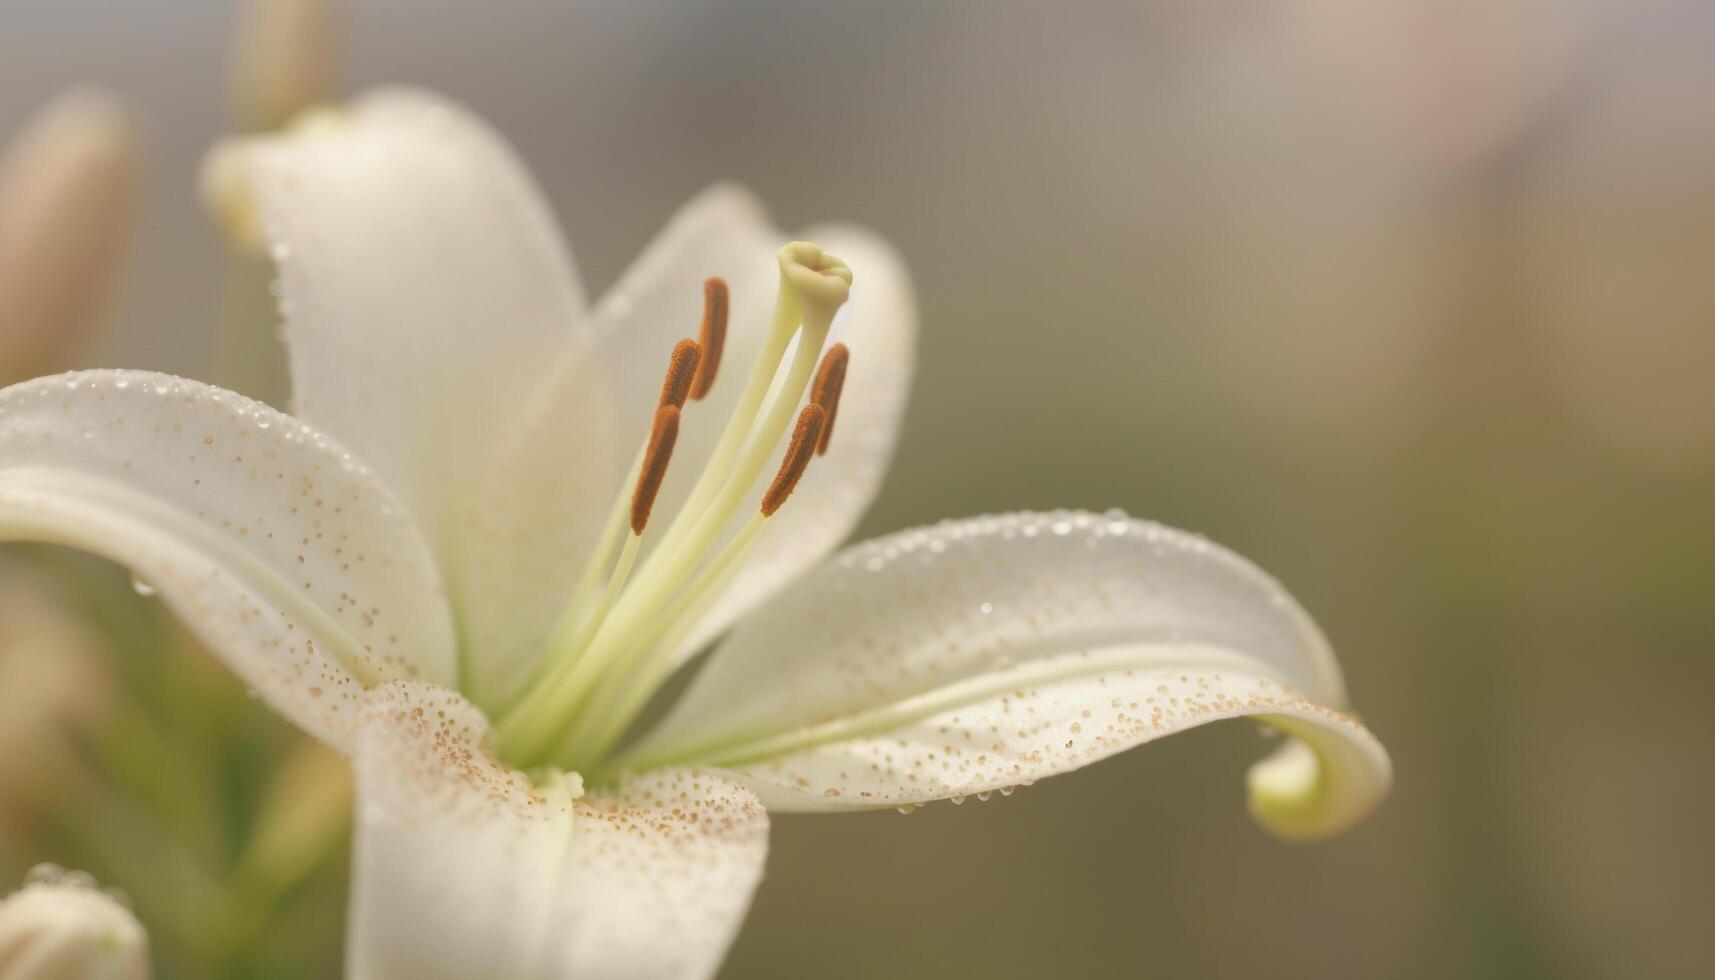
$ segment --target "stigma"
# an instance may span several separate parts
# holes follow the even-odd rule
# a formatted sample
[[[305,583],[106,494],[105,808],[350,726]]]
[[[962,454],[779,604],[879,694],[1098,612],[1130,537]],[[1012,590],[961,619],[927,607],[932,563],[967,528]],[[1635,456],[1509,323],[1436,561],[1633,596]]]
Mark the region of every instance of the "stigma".
[[[697,338],[680,340],[669,354],[660,393],[624,489],[548,642],[532,686],[498,721],[501,757],[519,767],[585,768],[603,759],[674,665],[676,653],[749,557],[766,522],[779,513],[810,471],[813,459],[827,453],[851,354],[844,343],[823,350],[835,316],[849,297],[853,272],[844,262],[811,242],[792,242],[778,251],[779,291],[761,346],[713,449],[695,472],[677,473],[671,466],[682,425],[720,423],[694,417],[716,382],[726,344],[730,306],[728,285],[718,276],[705,280]],[[683,481],[690,487],[670,515],[655,507],[668,480]],[[777,459],[772,480],[762,481],[773,459]]]

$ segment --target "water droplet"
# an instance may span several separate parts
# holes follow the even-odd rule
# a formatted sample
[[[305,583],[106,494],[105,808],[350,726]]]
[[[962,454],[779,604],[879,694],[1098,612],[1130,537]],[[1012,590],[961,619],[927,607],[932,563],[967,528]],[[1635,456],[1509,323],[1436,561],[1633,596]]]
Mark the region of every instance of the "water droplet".
[[[915,804],[910,804],[896,808],[897,812],[903,815],[911,815],[917,808]]]
[[[965,802],[966,797],[962,795],[957,795],[949,798],[949,802],[956,806]]]
[[[58,865],[50,862],[44,862],[36,865],[29,870],[25,876],[24,881],[25,885],[40,884],[57,884],[66,874],[65,869]]]
[[[992,603],[984,601],[978,607],[980,613],[986,615],[992,613],[993,609]]]
[[[1015,791],[1015,787],[1008,786],[1006,787],[1001,787],[999,791],[1003,797],[1010,797]]]
[[[157,594],[157,589],[152,585],[134,573],[130,577],[131,586],[133,590],[137,595],[145,597],[151,597]]]
[[[992,792],[977,792],[976,797],[979,802],[988,802],[992,796]]]

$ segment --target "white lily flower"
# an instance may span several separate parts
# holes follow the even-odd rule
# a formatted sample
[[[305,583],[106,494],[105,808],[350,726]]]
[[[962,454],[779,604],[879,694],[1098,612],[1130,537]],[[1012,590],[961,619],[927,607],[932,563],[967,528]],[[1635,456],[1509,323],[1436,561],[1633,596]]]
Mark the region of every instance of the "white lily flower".
[[[916,323],[910,285],[892,249],[865,231],[829,225],[790,245],[744,192],[718,187],[693,200],[603,301],[588,307],[544,201],[505,144],[464,112],[426,94],[392,91],[362,99],[338,120],[227,147],[221,201],[255,209],[278,263],[297,417],[194,382],[131,372],[91,372],[38,380],[0,392],[0,535],[81,546],[130,565],[271,704],[354,760],[358,813],[349,960],[353,977],[707,976],[717,968],[762,873],[768,807],[789,811],[900,807],[1011,788],[1211,720],[1255,717],[1293,736],[1251,772],[1250,806],[1265,827],[1288,838],[1330,835],[1355,823],[1385,794],[1390,765],[1378,742],[1346,714],[1341,672],[1316,625],[1276,583],[1244,560],[1199,538],[1118,514],[1021,514],[947,522],[834,552],[876,491],[902,421]],[[664,722],[629,743],[620,738],[662,679],[691,653],[731,631]]]

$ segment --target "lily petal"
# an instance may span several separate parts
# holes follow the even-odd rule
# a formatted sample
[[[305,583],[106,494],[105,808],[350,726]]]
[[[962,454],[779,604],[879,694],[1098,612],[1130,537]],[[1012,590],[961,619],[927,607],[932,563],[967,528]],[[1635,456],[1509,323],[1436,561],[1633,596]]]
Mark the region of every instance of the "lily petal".
[[[504,603],[505,593],[488,580],[466,581],[463,562],[497,432],[507,432],[584,316],[584,298],[543,195],[504,141],[462,108],[426,92],[388,90],[367,96],[343,113],[305,121],[284,135],[246,139],[221,151],[222,170],[235,175],[258,211],[280,273],[284,334],[290,353],[295,412],[358,451],[404,498],[439,556],[457,607]],[[556,448],[574,457],[585,454],[575,443]]]
[[[477,704],[491,710],[517,696],[544,650],[543,640],[561,612],[575,580],[593,548],[622,472],[614,431],[613,387],[607,367],[593,347],[575,338],[563,347],[550,375],[525,408],[521,422],[495,435],[494,456],[482,478],[463,562],[462,633],[468,651],[461,687]]]
[[[177,612],[205,643],[286,716],[336,747],[347,747],[365,685],[412,676],[450,683],[456,658],[450,618],[432,557],[413,523],[378,478],[331,440],[290,417],[238,395],[195,382],[145,372],[92,371],[39,379],[0,391],[0,540],[42,541],[85,549],[127,566]]]
[[[798,810],[894,806],[997,790],[1075,769],[1146,741],[1215,720],[1245,716],[1266,720],[1295,737],[1252,772],[1250,805],[1261,823],[1282,837],[1305,838],[1334,834],[1362,818],[1385,793],[1391,775],[1387,755],[1371,735],[1337,708],[1345,703],[1341,674],[1322,633],[1281,587],[1249,562],[1196,536],[1122,516],[1059,512],[976,518],[897,534],[853,547],[809,575],[741,625],[715,654],[674,711],[620,763],[638,768],[694,762],[738,771],[771,808]]]
[[[766,851],[767,815],[747,790],[715,774],[674,769],[634,780],[615,796],[580,798],[577,776],[560,776],[542,789],[493,760],[486,747],[488,727],[480,712],[454,693],[414,683],[374,691],[354,760],[359,798],[348,968],[356,980],[407,977],[429,980],[473,980],[487,977],[694,978],[711,976],[732,940],[760,876]]]
[[[595,323],[603,360],[616,374],[617,422],[629,437],[617,448],[626,461],[648,434],[668,354],[680,337],[695,337],[702,311],[704,279],[717,275],[727,280],[730,294],[727,342],[715,386],[704,401],[689,404],[675,450],[673,472],[655,505],[656,514],[675,514],[720,435],[763,340],[778,286],[776,253],[789,237],[774,227],[756,198],[738,187],[717,184],[686,204],[596,308]],[[854,351],[841,402],[837,437],[780,514],[769,521],[751,557],[682,648],[681,660],[797,575],[820,562],[847,538],[876,494],[898,438],[914,361],[916,309],[909,277],[894,249],[872,233],[855,227],[829,225],[805,233],[855,270],[851,298],[836,320],[828,342],[846,342]]]

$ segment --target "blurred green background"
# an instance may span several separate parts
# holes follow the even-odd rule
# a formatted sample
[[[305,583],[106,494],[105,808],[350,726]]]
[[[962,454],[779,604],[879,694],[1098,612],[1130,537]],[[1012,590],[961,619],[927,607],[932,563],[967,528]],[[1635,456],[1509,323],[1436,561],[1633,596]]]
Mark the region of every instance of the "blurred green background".
[[[830,217],[862,221],[892,238],[912,265],[923,315],[919,378],[898,462],[864,533],[988,510],[1113,506],[1203,532],[1253,558],[1285,581],[1335,640],[1358,708],[1394,754],[1399,784],[1380,813],[1342,840],[1301,848],[1266,839],[1244,815],[1242,773],[1263,748],[1248,725],[1198,730],[991,802],[836,818],[776,817],[768,876],[723,977],[1708,977],[1715,855],[1706,833],[1715,798],[1715,614],[1715,11],[1703,0],[1221,0],[1206,2],[516,2],[365,0],[341,5],[342,93],[385,82],[418,82],[466,101],[514,141],[551,196],[591,286],[610,284],[678,204],[714,178],[750,184],[787,228]],[[109,333],[87,363],[206,375],[226,258],[195,201],[202,149],[224,133],[231,7],[217,3],[0,1],[0,133],[67,84],[99,81],[131,99],[148,138],[141,230]],[[238,703],[221,771],[243,784],[249,758],[286,751],[286,732],[212,671],[204,704]],[[335,935],[339,861],[309,880],[274,931]],[[172,630],[113,573],[103,630],[175,646]],[[0,847],[4,874],[55,854],[23,830]],[[242,786],[207,804],[239,822],[261,789]],[[82,794],[72,808],[95,820],[116,805]],[[115,685],[144,684],[153,668],[132,659]],[[289,941],[266,961],[295,963]]]

